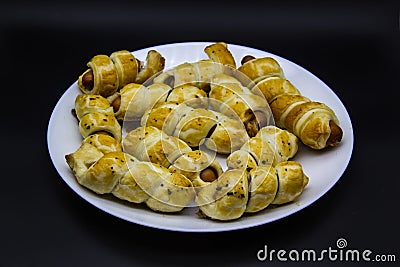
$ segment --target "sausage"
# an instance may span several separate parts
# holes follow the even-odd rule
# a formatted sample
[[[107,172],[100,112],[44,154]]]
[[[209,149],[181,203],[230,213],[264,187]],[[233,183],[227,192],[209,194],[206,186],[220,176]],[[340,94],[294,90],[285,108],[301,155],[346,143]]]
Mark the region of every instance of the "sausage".
[[[117,112],[119,110],[121,103],[121,96],[116,97],[112,102],[111,105],[113,108],[114,112]]]
[[[215,170],[213,168],[209,167],[201,171],[200,176],[201,180],[203,180],[205,182],[212,182],[216,180],[217,178],[217,174]]]
[[[246,55],[246,56],[242,58],[241,63],[242,65],[247,62],[251,60],[255,59],[255,57],[250,55]]]
[[[82,85],[90,91],[93,88],[94,84],[94,79],[93,72],[92,70],[88,70],[82,77]]]
[[[338,144],[341,140],[343,135],[343,132],[341,128],[332,120],[331,121],[330,119],[329,124],[331,131],[331,133],[327,141],[327,146],[334,146]]]

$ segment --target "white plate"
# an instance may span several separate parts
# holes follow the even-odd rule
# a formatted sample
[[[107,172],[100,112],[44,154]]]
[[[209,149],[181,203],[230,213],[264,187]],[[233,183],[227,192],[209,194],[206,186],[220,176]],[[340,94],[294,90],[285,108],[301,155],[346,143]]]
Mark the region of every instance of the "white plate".
[[[299,88],[302,94],[313,100],[324,102],[334,110],[341,124],[344,134],[343,139],[339,146],[323,151],[314,151],[301,145],[295,159],[301,163],[306,174],[310,177],[310,181],[303,193],[295,202],[275,208],[268,208],[251,216],[246,214],[238,220],[227,222],[218,222],[197,217],[197,208],[187,208],[178,214],[167,214],[155,213],[145,207],[117,200],[111,196],[100,196],[84,188],[77,183],[63,156],[76,150],[80,145],[82,139],[79,133],[77,122],[71,113],[76,95],[80,93],[76,82],[72,84],[60,99],[54,109],[49,122],[47,138],[49,152],[56,169],[65,182],[79,195],[93,205],[108,213],[128,221],[142,225],[161,229],[188,232],[210,232],[234,230],[257,226],[274,221],[294,213],[313,203],[327,192],[339,179],[349,163],[353,147],[353,130],[349,115],[341,101],[330,88],[315,76],[303,68],[281,57],[252,48],[229,44],[228,46],[238,65],[243,56],[250,54],[256,57],[271,56],[279,62],[284,71],[286,78]],[[170,68],[184,62],[193,62],[207,57],[203,49],[212,42],[192,42],[161,45],[132,52],[136,57],[145,60],[148,50],[154,49],[160,52],[166,59],[166,69]]]

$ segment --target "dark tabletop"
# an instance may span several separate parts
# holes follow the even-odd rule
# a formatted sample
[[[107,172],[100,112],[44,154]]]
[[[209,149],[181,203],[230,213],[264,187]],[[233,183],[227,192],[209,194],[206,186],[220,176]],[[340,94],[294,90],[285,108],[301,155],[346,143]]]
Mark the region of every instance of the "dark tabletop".
[[[224,3],[201,1],[195,3],[174,1],[137,3],[128,1],[88,2],[57,1],[39,2],[2,2],[0,6],[1,90],[3,107],[1,135],[3,172],[1,176],[1,249],[0,266],[152,266],[203,265],[238,266],[269,265],[281,263],[276,257],[273,262],[257,260],[257,252],[267,246],[269,250],[302,251],[308,249],[319,251],[337,248],[336,241],[340,238],[347,240],[347,248],[360,251],[371,250],[373,255],[395,255],[399,262],[399,212],[398,129],[400,40],[399,29],[399,4],[386,1],[284,1],[248,1]],[[58,174],[51,161],[47,148],[46,134],[50,115],[59,98],[83,70],[88,59],[97,54],[107,54],[120,49],[136,50],[150,46],[184,41],[221,41],[258,48],[291,60],[313,73],[328,85],[344,103],[352,120],[354,132],[354,151],[348,167],[339,181],[330,191],[312,205],[291,216],[259,227],[220,233],[183,233],[154,229],[134,224],[112,216],[91,205],[71,190]],[[339,265],[340,260],[332,261],[325,257],[326,264]]]

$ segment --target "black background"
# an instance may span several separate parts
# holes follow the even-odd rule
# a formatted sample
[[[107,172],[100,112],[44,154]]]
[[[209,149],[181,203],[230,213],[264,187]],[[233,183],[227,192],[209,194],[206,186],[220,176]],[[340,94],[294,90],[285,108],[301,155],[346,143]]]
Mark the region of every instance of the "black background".
[[[399,186],[398,145],[399,51],[399,4],[387,1],[282,1],[249,1],[220,3],[208,1],[190,2],[167,1],[163,2],[98,1],[86,2],[60,1],[39,2],[3,1],[0,5],[0,25],[2,117],[1,144],[2,163],[1,189],[1,241],[0,266],[175,266],[179,265],[236,266],[270,265],[280,263],[259,262],[255,254],[266,245],[271,249],[314,249],[318,251],[334,246],[338,238],[346,238],[349,248],[362,250],[369,249],[376,253],[395,254],[399,262]],[[294,215],[260,227],[221,233],[179,233],[148,228],[127,222],[107,214],[88,203],[73,192],[58,175],[49,157],[46,140],[47,126],[52,110],[61,96],[83,70],[88,59],[97,54],[107,54],[120,49],[135,50],[154,45],[186,41],[223,41],[265,50],[295,62],[310,71],[332,88],[347,108],[352,120],[355,137],[353,156],[347,169],[337,184],[317,202]]]

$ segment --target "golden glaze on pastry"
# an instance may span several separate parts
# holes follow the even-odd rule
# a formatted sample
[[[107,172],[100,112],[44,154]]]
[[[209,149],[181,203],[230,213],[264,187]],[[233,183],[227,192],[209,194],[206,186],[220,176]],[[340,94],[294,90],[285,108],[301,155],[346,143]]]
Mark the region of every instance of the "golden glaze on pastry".
[[[238,169],[234,170],[229,170],[223,173],[219,178],[219,179],[205,187],[202,187],[196,197],[196,202],[202,214],[212,219],[224,221],[237,219],[242,216],[246,209],[248,198],[248,180],[246,172]]]

